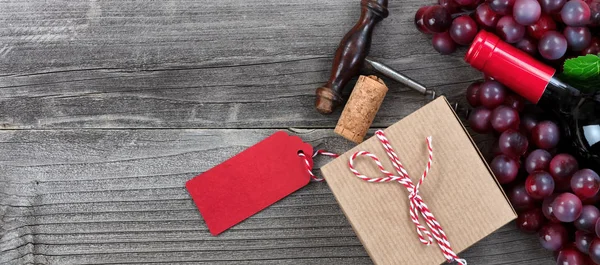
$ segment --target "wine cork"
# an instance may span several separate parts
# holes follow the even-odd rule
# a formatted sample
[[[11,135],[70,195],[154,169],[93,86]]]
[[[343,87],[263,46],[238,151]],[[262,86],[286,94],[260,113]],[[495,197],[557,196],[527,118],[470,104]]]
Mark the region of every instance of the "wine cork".
[[[343,111],[334,132],[355,143],[361,143],[366,135],[379,109],[388,90],[383,80],[374,75],[368,76],[361,75],[356,84]]]

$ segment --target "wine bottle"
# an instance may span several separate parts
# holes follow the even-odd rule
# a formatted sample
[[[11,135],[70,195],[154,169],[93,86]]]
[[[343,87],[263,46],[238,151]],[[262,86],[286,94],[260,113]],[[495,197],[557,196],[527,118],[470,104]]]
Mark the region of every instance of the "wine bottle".
[[[543,109],[556,115],[562,130],[562,140],[561,145],[568,147],[572,153],[576,154],[585,161],[583,165],[597,170],[600,169],[600,97],[599,93],[585,94],[578,89],[562,81],[556,77],[557,73],[556,69],[546,65],[520,50],[503,41],[492,33],[481,31],[474,40],[465,57],[465,61],[475,68],[492,77],[531,102],[536,104]]]

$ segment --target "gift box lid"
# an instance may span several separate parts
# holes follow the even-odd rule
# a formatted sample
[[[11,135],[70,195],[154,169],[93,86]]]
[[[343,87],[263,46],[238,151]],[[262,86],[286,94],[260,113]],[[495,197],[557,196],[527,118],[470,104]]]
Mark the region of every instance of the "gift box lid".
[[[429,157],[425,138],[432,135],[433,157],[432,166],[419,192],[425,202],[443,228],[455,253],[459,253],[516,218],[516,214],[475,144],[444,97],[440,97],[384,130],[387,137],[399,156],[400,160],[415,183],[419,180]],[[357,178],[348,168],[348,160],[356,151],[368,151],[378,156],[387,170],[394,173],[393,166],[377,137],[372,137],[321,168],[327,182],[351,225],[375,264],[440,264],[446,261],[436,243],[429,246],[424,245],[419,241],[415,226],[411,221],[409,213],[409,193],[405,187],[397,182],[379,183],[370,183]],[[372,177],[384,176],[370,158],[362,157],[355,160],[355,166],[362,174]]]

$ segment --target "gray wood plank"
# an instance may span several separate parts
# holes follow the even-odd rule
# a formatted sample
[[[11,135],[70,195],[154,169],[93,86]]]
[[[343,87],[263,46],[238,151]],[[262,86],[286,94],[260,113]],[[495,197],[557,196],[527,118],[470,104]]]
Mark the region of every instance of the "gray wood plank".
[[[187,180],[272,133],[272,128],[332,128],[338,115],[321,116],[312,109],[314,89],[326,81],[333,53],[340,38],[358,16],[358,2],[349,0],[317,1],[231,0],[99,1],[95,0],[43,1],[16,0],[0,2],[0,127],[0,187],[0,264],[149,264],[367,264],[371,262],[325,184],[313,183],[218,237],[211,237],[183,186]],[[417,33],[412,24],[413,13],[424,3],[416,0],[390,2],[391,16],[376,29],[372,55],[441,93],[460,100],[467,84],[481,76],[463,63],[460,54],[441,57],[430,48],[428,37]],[[551,254],[541,250],[535,237],[520,234],[512,225],[508,225],[462,254],[473,264],[551,264]],[[374,127],[385,127],[423,105],[426,100],[405,88],[388,81],[391,89],[375,122]],[[352,146],[328,130],[292,129],[313,145],[340,152]],[[485,148],[490,138],[478,136],[477,140]],[[222,128],[247,128],[242,130],[227,130]]]
[[[323,117],[314,110],[314,90],[327,81],[333,54],[340,39],[359,16],[359,1],[341,0],[324,1],[310,0],[276,1],[253,0],[201,1],[179,0],[151,1],[98,1],[94,0],[44,1],[16,0],[0,4],[0,128],[18,129],[27,128],[247,128],[334,127],[338,114]],[[376,30],[371,54],[424,84],[458,100],[468,83],[482,77],[462,61],[463,51],[453,56],[440,56],[431,47],[429,37],[419,33],[413,26],[414,11],[423,4],[420,0],[390,1],[390,15]],[[390,91],[374,123],[375,127],[386,127],[424,104],[424,97],[388,80]]]
[[[231,229],[218,237],[211,237],[202,219],[184,188],[185,181],[206,170],[274,132],[270,129],[219,130],[215,129],[91,130],[0,130],[0,206],[0,263],[7,264],[41,263],[46,264],[144,264],[152,263],[183,264],[372,264],[326,185],[322,183],[313,183]],[[509,224],[463,253],[471,264],[521,264],[538,265],[552,263],[552,254],[541,249],[535,236],[520,234],[513,225]],[[294,132],[315,146],[341,153],[353,145],[337,136],[329,129],[299,130]],[[322,166],[329,159],[319,158],[316,166]],[[407,240],[417,240],[407,234]]]

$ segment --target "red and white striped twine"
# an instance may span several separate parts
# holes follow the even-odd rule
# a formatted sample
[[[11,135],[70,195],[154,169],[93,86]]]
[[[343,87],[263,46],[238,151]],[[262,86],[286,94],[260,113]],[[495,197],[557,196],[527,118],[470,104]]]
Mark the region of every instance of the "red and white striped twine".
[[[378,130],[376,133],[377,138],[379,139],[398,174],[397,175],[385,170],[381,162],[375,155],[365,151],[356,152],[349,160],[349,168],[357,177],[365,181],[378,183],[395,181],[406,187],[409,192],[410,216],[412,221],[415,225],[420,242],[428,246],[433,243],[432,235],[436,241],[444,256],[448,262],[457,262],[463,265],[467,265],[467,261],[458,257],[453,251],[447,237],[440,224],[428,208],[419,194],[419,189],[430,170],[433,158],[433,149],[431,144],[432,138],[427,136],[428,160],[427,165],[418,183],[414,185],[408,174],[390,143],[386,137],[384,131]],[[360,156],[366,156],[372,159],[386,177],[372,178],[359,173],[354,166],[354,160]],[[429,232],[420,222],[419,215],[423,216],[426,224],[429,228]]]
[[[304,159],[307,170],[313,181],[320,182],[324,181],[326,179],[316,177],[312,171],[312,168],[306,156],[303,152],[299,152],[298,155]],[[313,158],[319,155],[329,156],[330,157],[336,158],[340,155],[338,155],[334,153],[328,152],[324,150],[316,150],[312,156]]]

